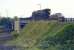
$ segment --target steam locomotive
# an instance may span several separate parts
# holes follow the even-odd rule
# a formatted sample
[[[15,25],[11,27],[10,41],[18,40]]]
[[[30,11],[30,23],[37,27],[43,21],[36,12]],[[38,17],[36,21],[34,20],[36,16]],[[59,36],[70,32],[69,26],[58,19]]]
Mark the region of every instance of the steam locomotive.
[[[35,11],[32,13],[32,17],[30,17],[34,20],[43,20],[41,19],[45,20],[49,19],[50,15],[50,11],[52,10],[48,9],[42,9],[44,10],[39,10]]]

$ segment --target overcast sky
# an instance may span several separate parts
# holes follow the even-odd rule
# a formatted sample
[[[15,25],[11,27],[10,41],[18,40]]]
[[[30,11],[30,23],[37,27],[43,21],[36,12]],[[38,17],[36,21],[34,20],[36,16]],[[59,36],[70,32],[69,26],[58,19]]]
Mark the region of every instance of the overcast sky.
[[[8,14],[9,17],[17,16],[22,17],[20,16],[24,17],[28,17],[31,16],[31,13],[36,10],[40,9],[39,3],[40,5],[41,3],[41,9],[48,8],[49,8],[53,11],[51,12],[52,14],[55,13],[59,12],[64,13],[62,14],[66,17],[74,17],[74,9],[73,4],[74,6],[74,0],[0,0],[0,15],[3,16],[7,16],[7,14]],[[7,12],[8,12],[8,13],[7,13]]]

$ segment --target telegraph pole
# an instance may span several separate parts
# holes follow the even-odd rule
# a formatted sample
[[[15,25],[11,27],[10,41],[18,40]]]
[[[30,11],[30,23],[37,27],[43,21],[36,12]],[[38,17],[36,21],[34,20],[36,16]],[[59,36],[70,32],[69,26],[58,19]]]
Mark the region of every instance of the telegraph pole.
[[[1,17],[1,11],[0,13],[0,19]]]
[[[41,4],[36,4],[38,5],[40,10],[41,10],[42,7]]]
[[[6,15],[8,18],[8,10],[6,8]]]
[[[2,16],[2,12],[0,10],[0,19]],[[1,8],[1,10],[2,10],[2,9]]]

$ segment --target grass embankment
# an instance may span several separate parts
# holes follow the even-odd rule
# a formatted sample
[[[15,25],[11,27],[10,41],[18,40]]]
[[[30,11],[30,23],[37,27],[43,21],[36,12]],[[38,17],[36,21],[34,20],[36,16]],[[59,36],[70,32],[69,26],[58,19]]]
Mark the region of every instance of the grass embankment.
[[[70,24],[63,24],[55,22],[32,22],[28,24],[27,23],[26,27],[23,28],[25,29],[22,29],[18,37],[17,38],[10,41],[5,45],[9,44],[8,45],[10,44],[11,45],[23,46],[24,47],[30,48],[30,50],[40,50],[36,47],[39,45],[40,41],[46,39],[48,37],[53,37],[57,35],[58,34],[59,35],[63,33],[60,33],[61,31],[65,29],[65,27],[69,25]]]

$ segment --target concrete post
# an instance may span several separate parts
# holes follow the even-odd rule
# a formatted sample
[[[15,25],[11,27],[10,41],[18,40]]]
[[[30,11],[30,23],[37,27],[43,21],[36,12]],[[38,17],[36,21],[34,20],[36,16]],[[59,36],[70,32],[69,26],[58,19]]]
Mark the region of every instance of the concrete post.
[[[15,16],[14,21],[14,29],[18,34],[20,32],[20,28],[19,19],[17,16]]]

